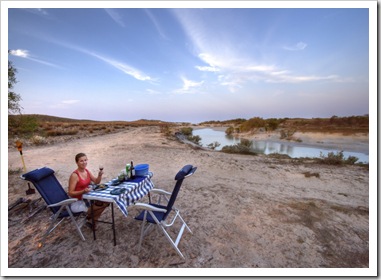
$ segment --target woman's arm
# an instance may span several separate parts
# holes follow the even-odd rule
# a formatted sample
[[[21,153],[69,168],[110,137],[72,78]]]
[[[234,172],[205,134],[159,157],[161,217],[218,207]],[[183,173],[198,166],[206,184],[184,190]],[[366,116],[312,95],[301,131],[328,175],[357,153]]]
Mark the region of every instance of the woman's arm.
[[[98,173],[98,177],[96,177],[89,171],[88,171],[90,175],[91,181],[95,183],[95,184],[99,184],[101,181],[103,173],[103,171],[99,171]]]

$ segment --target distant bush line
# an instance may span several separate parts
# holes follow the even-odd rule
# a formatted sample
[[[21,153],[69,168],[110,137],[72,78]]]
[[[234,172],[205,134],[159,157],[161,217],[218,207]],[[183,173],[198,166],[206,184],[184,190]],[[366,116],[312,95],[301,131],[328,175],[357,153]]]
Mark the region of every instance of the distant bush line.
[[[271,131],[278,129],[284,130],[286,134],[290,134],[291,131],[310,132],[332,132],[351,133],[360,132],[367,133],[369,130],[369,118],[368,114],[363,116],[359,116],[341,117],[333,116],[330,118],[314,118],[310,119],[296,118],[274,118],[264,119],[259,117],[255,117],[248,119],[235,119],[224,121],[211,121],[200,123],[200,125],[211,125],[228,126],[226,133],[228,135],[235,133],[251,132],[256,130]]]
[[[69,135],[75,135],[81,132],[85,132],[91,134],[96,132],[103,133],[108,133],[128,128],[128,127],[151,126],[167,127],[161,130],[164,131],[173,124],[156,120],[151,120],[123,121],[101,121],[79,120],[40,115],[8,115],[8,132],[10,137],[31,137],[34,135],[38,135],[42,137],[51,137]]]

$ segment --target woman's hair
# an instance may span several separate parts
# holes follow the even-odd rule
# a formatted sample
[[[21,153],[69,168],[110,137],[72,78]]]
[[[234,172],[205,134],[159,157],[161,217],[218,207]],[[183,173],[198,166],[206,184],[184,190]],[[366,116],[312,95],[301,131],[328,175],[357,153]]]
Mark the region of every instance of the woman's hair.
[[[80,158],[86,156],[86,154],[84,153],[78,153],[75,157],[75,161],[78,162]]]

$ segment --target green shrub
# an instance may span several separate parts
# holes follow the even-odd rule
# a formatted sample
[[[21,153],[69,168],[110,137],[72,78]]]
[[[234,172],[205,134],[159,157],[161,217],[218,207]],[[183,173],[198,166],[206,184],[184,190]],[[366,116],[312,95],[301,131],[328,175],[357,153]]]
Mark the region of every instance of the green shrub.
[[[27,115],[20,115],[16,118],[12,117],[7,119],[9,119],[9,131],[10,131],[14,132],[9,135],[13,134],[18,135],[29,135],[37,131],[37,130],[39,126],[38,120],[33,116]]]
[[[339,165],[348,164],[352,165],[359,160],[358,159],[358,158],[353,156],[349,156],[346,160],[343,153],[343,151],[340,151],[335,154],[334,152],[329,152],[326,157],[320,151],[320,159],[318,160],[320,163],[332,165]]]
[[[266,130],[276,130],[278,128],[280,121],[278,119],[272,118],[271,119],[267,119],[266,122],[267,122],[266,126]]]
[[[169,125],[161,125],[160,128],[160,132],[166,136],[170,136],[171,134],[171,130]]]
[[[292,140],[291,139],[291,138],[294,134],[297,131],[295,130],[287,129],[289,130],[281,130],[280,133],[280,139]]]
[[[256,128],[266,127],[266,121],[263,119],[258,117],[254,117],[246,121],[240,125],[240,131],[243,132],[247,132],[252,130]]]
[[[345,163],[351,165],[355,164],[358,160],[358,158],[354,156],[348,156],[348,157],[345,161]]]
[[[197,135],[194,136],[192,135],[188,136],[187,135],[187,139],[192,142],[198,145],[200,145],[201,137]]]
[[[74,135],[78,133],[79,131],[76,129],[63,130],[57,129],[50,129],[52,130],[48,130],[46,133],[47,136],[55,136],[70,135]]]
[[[182,127],[180,131],[183,135],[187,136],[191,136],[193,132],[193,128],[189,127],[183,127],[183,129]]]
[[[227,153],[248,154],[255,154],[253,155],[257,154],[251,149],[253,141],[251,141],[247,139],[241,139],[241,142],[234,145],[230,145],[222,147],[221,151]]]
[[[225,134],[228,135],[228,136],[233,134],[234,132],[234,127],[230,126],[225,130]]]
[[[208,147],[214,150],[215,149],[221,145],[218,141],[216,141],[207,145]]]

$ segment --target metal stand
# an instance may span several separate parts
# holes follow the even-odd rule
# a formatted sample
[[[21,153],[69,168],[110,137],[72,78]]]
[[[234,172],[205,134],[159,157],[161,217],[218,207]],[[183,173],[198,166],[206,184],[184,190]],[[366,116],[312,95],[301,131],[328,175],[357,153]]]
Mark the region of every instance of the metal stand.
[[[113,235],[114,246],[116,246],[116,233],[115,226],[114,209],[114,203],[109,203],[111,204],[112,218],[112,222],[99,220],[97,222],[103,223],[110,224],[112,225]],[[94,206],[93,208],[94,201],[91,201],[91,209],[92,223],[93,227],[92,228],[93,232],[93,236],[94,240],[96,240],[96,236],[94,224],[95,224],[94,215]]]
[[[25,198],[20,198],[18,199],[8,207],[8,211],[10,211],[20,204],[27,204],[23,207],[29,206],[29,216],[25,220],[24,222],[28,221],[28,220],[42,210],[46,208],[46,205],[41,206],[37,207],[37,203],[42,199],[40,196],[40,198],[33,200]],[[22,145],[23,143],[21,141],[17,140],[16,142],[16,146],[20,154],[22,162],[23,167],[23,171],[26,173],[27,171],[23,156],[22,149]],[[30,195],[35,193],[35,189],[32,189],[29,182],[28,183],[28,188],[26,191],[26,195]]]

